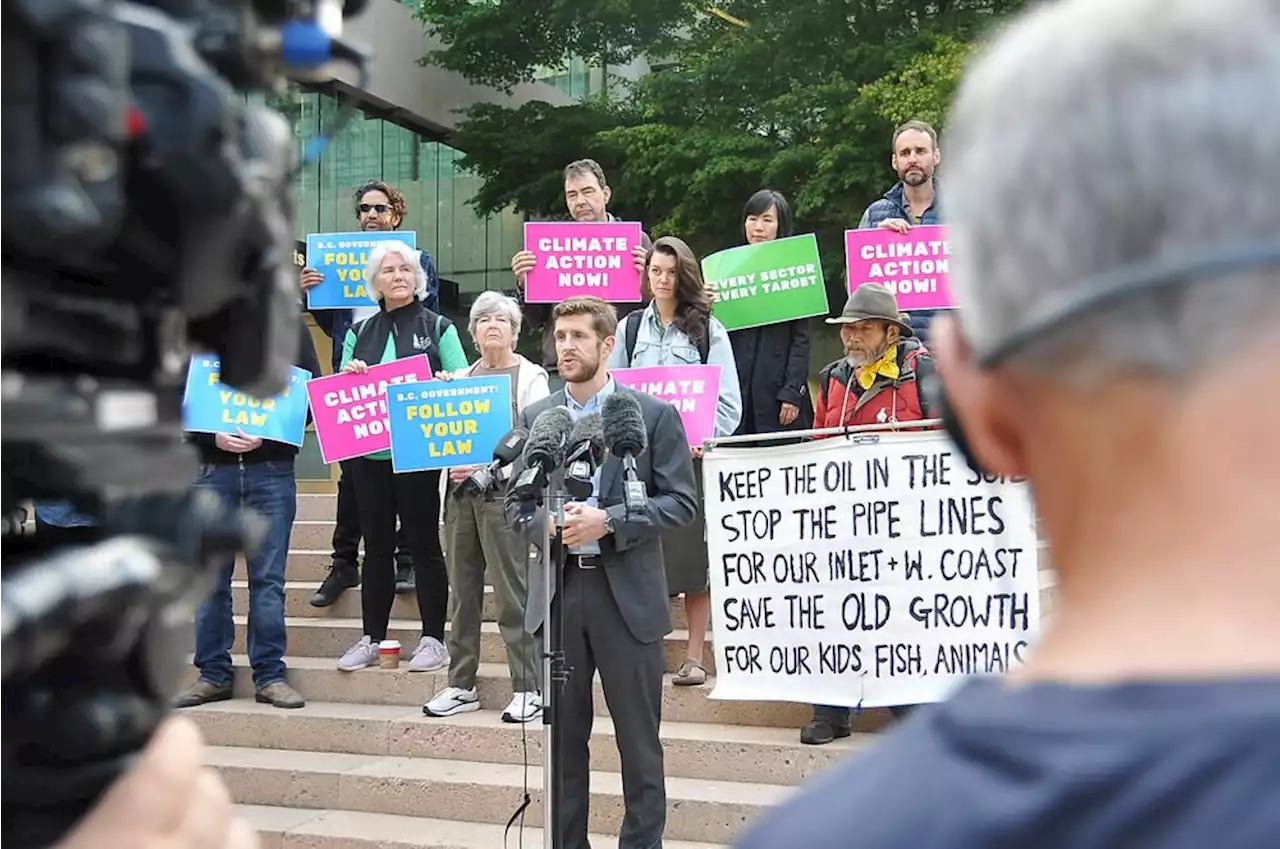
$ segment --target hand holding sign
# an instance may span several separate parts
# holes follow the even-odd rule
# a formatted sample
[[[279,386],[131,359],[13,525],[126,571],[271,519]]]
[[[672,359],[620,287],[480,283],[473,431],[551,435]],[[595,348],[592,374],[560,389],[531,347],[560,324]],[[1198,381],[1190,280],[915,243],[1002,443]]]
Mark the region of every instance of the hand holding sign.
[[[301,289],[304,293],[324,281],[324,275],[315,269],[308,267],[302,269],[300,280]]]
[[[518,286],[523,289],[525,287],[528,273],[535,267],[537,260],[536,255],[530,250],[525,249],[516,253],[512,259],[512,270]]]

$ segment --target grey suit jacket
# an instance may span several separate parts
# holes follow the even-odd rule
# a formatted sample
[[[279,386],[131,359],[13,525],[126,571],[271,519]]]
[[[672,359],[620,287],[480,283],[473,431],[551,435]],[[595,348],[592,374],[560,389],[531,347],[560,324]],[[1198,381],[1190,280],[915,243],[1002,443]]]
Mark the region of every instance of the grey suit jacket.
[[[626,626],[637,641],[650,644],[672,631],[660,531],[691,524],[697,513],[694,470],[683,422],[673,406],[652,396],[618,385],[615,392],[632,394],[638,399],[647,431],[648,449],[636,459],[637,476],[645,483],[648,497],[644,515],[626,517],[623,493],[624,477],[620,458],[609,456],[601,468],[598,503],[612,518],[615,532],[600,540],[602,568]],[[531,556],[525,626],[530,633],[537,633],[543,625],[546,601],[540,548]],[[543,410],[567,403],[563,389],[521,411],[519,425],[528,429]],[[530,527],[533,546],[545,545],[545,535],[532,530],[547,527],[546,512],[539,510],[528,527],[518,525],[516,504],[507,503],[507,518],[518,531]],[[525,466],[519,459],[511,470],[513,480]],[[562,492],[563,469],[556,476],[557,488]]]

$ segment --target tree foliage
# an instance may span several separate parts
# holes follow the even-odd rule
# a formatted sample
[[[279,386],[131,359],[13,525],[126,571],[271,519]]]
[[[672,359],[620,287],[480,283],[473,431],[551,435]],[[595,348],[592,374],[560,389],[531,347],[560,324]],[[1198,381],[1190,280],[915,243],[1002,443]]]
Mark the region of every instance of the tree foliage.
[[[483,178],[485,186],[473,201],[478,210],[493,211],[509,204],[534,215],[564,215],[560,169],[572,159],[590,155],[604,165],[614,192],[610,210],[625,218],[644,221],[655,235],[677,234],[703,252],[741,243],[741,206],[755,189],[770,186],[791,197],[798,232],[817,232],[829,278],[838,290],[843,230],[857,223],[865,206],[897,180],[888,164],[893,125],[915,116],[940,126],[969,50],[993,20],[1023,5],[1024,0],[737,0],[712,5],[696,0],[517,0],[511,3],[422,0],[419,13],[447,46],[430,60],[484,83],[505,85],[529,79],[536,66],[555,66],[572,53],[616,62],[640,53],[665,58],[663,69],[641,78],[624,97],[597,98],[562,108],[534,102],[515,110],[480,104],[465,112],[455,142],[466,154],[461,164]]]

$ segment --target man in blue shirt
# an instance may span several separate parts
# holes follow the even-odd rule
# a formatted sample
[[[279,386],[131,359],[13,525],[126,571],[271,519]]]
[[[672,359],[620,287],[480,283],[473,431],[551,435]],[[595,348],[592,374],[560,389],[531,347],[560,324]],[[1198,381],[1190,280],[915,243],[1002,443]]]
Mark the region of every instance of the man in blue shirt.
[[[326,578],[311,600],[313,607],[331,606],[345,590],[359,584],[358,551],[361,536],[352,487],[347,483],[346,466],[343,462],[339,484],[331,566]],[[399,229],[407,214],[407,204],[403,194],[382,180],[371,180],[354,191],[354,211],[359,229],[365,231],[393,231]],[[368,307],[329,310],[325,309],[310,310],[318,325],[332,339],[332,365],[334,373],[339,372],[343,340],[353,324],[376,313],[379,308],[371,303]],[[397,535],[397,594],[414,592],[414,575],[404,532],[400,529]],[[430,310],[440,313],[438,274],[433,259],[427,250],[419,250],[419,259],[427,281],[427,291],[423,303]],[[304,268],[301,273],[301,286],[304,293],[324,279],[316,269]]]
[[[1280,540],[1275,529],[1280,493],[1280,398],[1267,390],[1280,368],[1280,113],[1280,5],[1271,0],[1064,0],[1033,5],[969,65],[948,119],[948,223],[953,247],[951,281],[961,309],[934,326],[932,352],[954,415],[944,415],[958,448],[989,474],[1028,478],[1057,577],[1055,610],[1025,664],[1007,676],[967,681],[943,704],[926,706],[753,825],[737,844],[742,849],[1204,849],[1260,849],[1280,844]],[[1012,212],[1036,201],[1034,217]]]

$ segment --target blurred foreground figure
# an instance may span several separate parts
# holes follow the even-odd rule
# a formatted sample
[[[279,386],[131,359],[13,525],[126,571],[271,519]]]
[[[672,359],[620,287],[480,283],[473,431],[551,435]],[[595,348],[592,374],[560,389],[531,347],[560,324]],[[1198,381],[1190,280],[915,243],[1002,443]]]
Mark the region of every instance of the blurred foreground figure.
[[[1051,545],[1059,585],[1054,617],[1028,663],[1006,680],[975,680],[823,778],[749,830],[741,847],[878,847],[903,849],[1275,847],[1280,836],[1280,396],[1271,390],[1280,367],[1280,4],[1275,0],[1077,0],[1040,4],[1006,31],[966,74],[948,126],[945,174],[960,322],[936,325],[932,348],[951,407],[950,430],[988,472],[1029,476]],[[1008,215],[1034,197],[1034,214]]]

